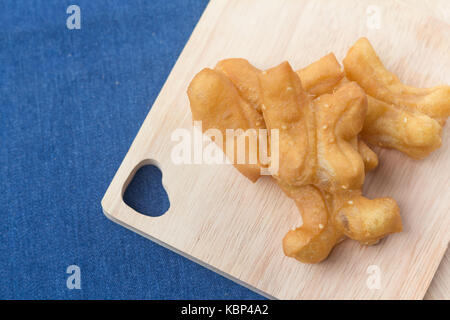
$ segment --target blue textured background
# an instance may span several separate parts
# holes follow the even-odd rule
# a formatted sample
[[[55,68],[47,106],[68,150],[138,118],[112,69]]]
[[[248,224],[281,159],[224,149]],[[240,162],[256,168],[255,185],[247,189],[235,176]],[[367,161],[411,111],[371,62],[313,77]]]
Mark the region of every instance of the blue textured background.
[[[64,1],[58,0],[26,1],[11,0],[0,2],[0,213],[0,298],[98,299],[102,298],[197,299],[262,298],[250,291],[109,221],[102,213],[100,200],[206,5],[206,1],[146,1],[126,0]],[[160,176],[158,170],[149,170],[145,184],[149,194],[150,206],[158,210],[166,206],[163,192],[155,186]],[[81,267],[82,290],[67,290],[66,285],[66,268],[73,263]],[[66,25],[66,9],[72,3],[81,7],[81,30],[67,30]]]

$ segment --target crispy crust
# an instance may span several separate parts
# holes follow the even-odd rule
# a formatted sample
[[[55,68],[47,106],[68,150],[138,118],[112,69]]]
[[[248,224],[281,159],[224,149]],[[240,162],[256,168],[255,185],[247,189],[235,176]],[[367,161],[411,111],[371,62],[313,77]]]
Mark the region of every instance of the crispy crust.
[[[188,91],[194,120],[203,120],[203,130],[215,128],[223,132],[228,128],[240,128],[244,130],[254,128],[279,129],[280,167],[274,178],[285,193],[294,200],[302,216],[303,225],[287,233],[283,240],[283,249],[286,255],[305,263],[316,263],[325,259],[337,243],[347,236],[364,244],[372,244],[388,234],[402,230],[398,207],[393,199],[387,198],[370,200],[361,196],[361,190],[365,170],[373,169],[379,163],[376,155],[365,143],[358,139],[367,111],[367,99],[362,89],[353,82],[343,81],[342,70],[333,55],[329,55],[316,64],[295,73],[287,62],[263,72],[253,67],[245,59],[229,59],[218,63],[215,70],[203,69],[192,81]],[[243,165],[237,169],[254,182],[259,176],[259,166]],[[304,89],[299,74],[308,79],[309,93]],[[331,76],[326,76],[326,70],[331,70]],[[315,99],[316,94],[323,94]]]
[[[356,82],[367,92],[368,102],[368,113],[361,135],[365,141],[383,147],[396,149],[415,159],[422,159],[441,146],[441,129],[450,113],[450,86],[439,86],[431,88],[415,88],[405,85],[393,74],[386,70],[367,38],[361,38],[351,47],[343,61],[347,78]]]

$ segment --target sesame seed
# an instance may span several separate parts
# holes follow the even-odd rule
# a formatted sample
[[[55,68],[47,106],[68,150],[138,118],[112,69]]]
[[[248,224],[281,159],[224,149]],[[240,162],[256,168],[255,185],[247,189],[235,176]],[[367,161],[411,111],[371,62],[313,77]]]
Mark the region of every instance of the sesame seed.
[[[349,203],[347,204],[353,205],[354,202],[351,200],[347,202]]]
[[[266,107],[263,103],[261,107],[262,110],[266,110]]]
[[[403,120],[404,123],[407,123],[408,119],[405,117]]]
[[[343,188],[341,189],[347,189],[349,187],[345,185],[340,186]]]
[[[230,118],[232,116],[231,112],[227,111],[222,115],[222,119],[225,119],[223,120]]]
[[[288,87],[287,86],[286,91],[291,91],[292,89],[292,87]]]
[[[319,224],[319,228],[322,229],[324,228],[323,224]]]
[[[286,125],[282,125],[281,127],[284,131],[285,130],[287,129]]]
[[[328,128],[327,124],[326,126],[325,124],[322,128],[325,130]]]

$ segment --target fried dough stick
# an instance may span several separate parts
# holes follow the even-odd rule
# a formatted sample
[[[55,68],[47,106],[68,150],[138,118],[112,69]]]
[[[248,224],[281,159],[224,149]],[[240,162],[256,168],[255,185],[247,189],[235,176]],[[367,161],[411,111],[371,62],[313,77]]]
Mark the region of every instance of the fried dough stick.
[[[286,185],[278,178],[278,183],[289,196],[294,199],[301,213],[304,223],[301,227],[287,234],[283,242],[283,247],[287,255],[295,257],[299,260],[308,263],[316,263],[326,258],[336,243],[346,235],[366,244],[370,244],[372,239],[378,239],[389,233],[398,231],[399,226],[393,227],[386,218],[398,216],[398,208],[393,200],[388,199],[395,207],[391,208],[392,214],[385,210],[379,210],[381,214],[385,213],[386,217],[378,217],[378,228],[367,229],[367,223],[354,223],[367,220],[357,218],[365,215],[359,213],[359,209],[342,211],[338,216],[336,213],[338,208],[345,208],[344,200],[352,196],[356,203],[360,203],[357,197],[370,202],[384,199],[369,200],[359,196],[360,192],[356,191],[347,191],[339,194],[331,195],[311,185],[301,186],[292,186]],[[240,77],[234,78],[234,87],[222,77],[223,69],[216,67],[220,72],[208,69],[203,70],[193,80],[188,91],[194,120],[202,120],[204,130],[211,128],[217,128],[223,132],[228,128],[257,128],[258,116],[249,108],[251,97],[250,93],[259,91],[245,91],[246,86],[238,83],[246,82],[245,73],[241,73]],[[247,166],[237,167],[244,175],[258,177],[260,173]],[[361,147],[354,137],[348,139],[348,145],[356,149]],[[364,212],[369,215],[370,206],[366,206]],[[260,100],[257,95],[259,106],[263,109]],[[259,110],[253,103],[253,111]],[[256,69],[248,71],[253,74]],[[254,85],[246,84],[250,88]],[[398,217],[399,222],[401,230],[401,222]],[[248,174],[254,172],[253,176]]]
[[[204,132],[209,129],[218,129],[222,133],[222,137],[225,138],[227,129],[244,130],[259,128],[264,128],[264,122],[261,115],[241,97],[232,82],[223,74],[211,69],[205,68],[197,74],[191,82],[188,89],[188,94],[193,120],[202,121],[202,128]],[[245,176],[254,183],[260,176],[260,167],[257,163],[253,164],[249,163],[250,153],[258,151],[250,149],[250,143],[245,143],[245,152],[246,160],[245,164],[239,164],[234,161],[237,154],[237,143],[238,137],[236,137],[234,142],[235,150],[227,150],[226,143],[221,146],[227,156],[237,169]]]
[[[240,58],[233,58],[231,59],[226,59],[218,62],[214,69],[225,74],[231,81],[233,83],[243,99],[247,101],[257,112],[261,114],[261,102],[258,76],[262,71],[251,65],[247,60]]]
[[[368,199],[362,196],[360,191],[350,191],[337,194],[328,194],[311,185],[303,187],[292,187],[278,183],[288,196],[294,200],[302,217],[302,226],[288,232],[283,239],[283,249],[286,256],[294,258],[304,263],[317,263],[323,261],[337,244],[344,240],[345,236],[357,241],[364,245],[374,245],[382,238],[390,234],[402,231],[402,224],[398,207],[395,201],[390,198]]]
[[[258,75],[262,71],[251,65],[246,59],[238,58],[232,58],[219,61],[216,66],[215,70],[222,72],[232,81],[242,98],[257,111],[262,114],[261,105],[261,97],[258,79]],[[308,93],[314,97],[326,93],[331,93],[336,86],[344,78],[344,73],[334,54],[331,53],[303,69],[297,71],[303,86]],[[355,139],[354,143],[356,144],[359,152],[361,153],[366,171],[373,170],[378,164],[378,156],[360,139]]]
[[[317,178],[316,136],[315,117],[311,99],[301,86],[300,80],[296,74],[292,70],[287,62],[283,62],[280,66],[270,69],[259,76],[262,99],[262,111],[268,130],[275,129],[279,130],[279,162],[280,166],[277,178],[290,185],[302,186],[316,182]]]
[[[450,113],[450,86],[441,86],[424,89],[403,85],[395,75],[386,70],[367,39],[361,37],[348,52],[344,60],[345,73],[349,79],[357,82],[365,91],[368,97],[368,112],[361,135],[365,141],[384,147],[396,149],[415,159],[422,159],[441,146],[441,127],[445,122]]]
[[[387,198],[370,200],[361,196],[361,188],[364,178],[364,168],[362,160],[353,143],[362,126],[365,115],[366,102],[364,92],[354,83],[345,84],[333,94],[322,95],[313,102],[302,88],[300,80],[287,63],[283,63],[277,67],[268,70],[259,76],[262,96],[262,109],[267,128],[280,130],[280,170],[275,179],[287,195],[296,201],[304,223],[301,227],[291,231],[284,237],[283,244],[285,254],[305,263],[316,263],[325,259],[336,244],[344,235],[365,244],[372,244],[388,234],[401,231],[402,227],[398,207],[393,199]]]
[[[424,114],[391,105],[368,95],[368,110],[363,129],[361,133],[362,138],[369,143],[382,147],[396,149],[415,159],[422,159],[441,146],[441,127],[437,121]]]
[[[359,86],[351,82],[341,88],[332,95],[323,95],[313,101],[303,89],[299,78],[286,61],[274,68],[268,70],[259,76],[261,88],[263,105],[262,109],[267,129],[279,129],[280,149],[279,161],[280,167],[278,178],[287,184],[295,186],[301,186],[312,184],[328,192],[345,189],[359,189],[362,185],[364,178],[364,165],[360,155],[353,145],[356,137],[362,127],[366,111],[367,105],[365,94]]]
[[[391,105],[367,95],[368,103],[368,109],[361,136],[363,138],[370,143],[381,147],[394,148],[415,159],[420,159],[441,146],[441,126],[433,119],[417,111],[411,111]],[[349,82],[348,78],[343,78],[334,90]]]
[[[332,93],[336,86],[341,83],[341,81],[344,77],[344,71],[333,53],[331,53],[314,62],[302,69],[296,71],[296,72],[300,78],[303,88],[311,95],[315,98],[323,94]],[[378,166],[378,157],[359,137],[352,143],[356,143],[358,150],[362,157],[366,171],[370,171]]]
[[[284,184],[278,180],[280,186],[290,198],[294,199],[302,216],[303,224],[298,230],[292,231],[285,237],[283,246],[288,256],[296,256],[301,261],[311,263],[318,262],[326,258],[337,242],[347,234],[357,240],[367,244],[371,238],[376,237],[380,238],[391,232],[398,231],[398,224],[396,229],[390,226],[376,232],[368,230],[365,226],[352,224],[349,230],[340,227],[347,225],[337,223],[346,217],[342,214],[336,222],[333,217],[336,210],[348,203],[343,200],[352,197],[359,200],[360,192],[346,192],[345,195],[333,196],[329,194],[325,197],[319,189],[311,185],[300,187],[292,187]],[[235,86],[243,99],[251,102],[255,110],[262,111],[261,104],[261,95],[257,78],[261,71],[253,66],[245,59],[228,59],[219,62],[215,69],[222,72],[228,76]],[[343,77],[343,73],[339,64],[332,53],[324,58],[328,63],[318,63],[315,68],[309,68],[302,74],[309,78],[309,89],[316,94],[322,94],[326,92],[331,92]],[[365,161],[366,169],[371,169],[377,165],[378,161],[376,154],[365,145],[361,140],[357,141],[353,138],[348,142],[361,153]],[[397,212],[390,216],[399,217],[398,210],[394,201],[389,199],[387,202],[393,203],[395,207],[390,210]],[[328,70],[334,70],[331,76],[327,75]],[[320,83],[324,81],[328,82],[326,86]],[[327,107],[324,107],[325,113],[329,112]],[[322,88],[319,90],[313,88]]]
[[[314,62],[302,69],[296,71],[301,81],[304,90],[315,97],[328,93],[331,93],[335,87],[344,77],[344,71],[333,53],[329,53],[329,54]]]
[[[333,204],[326,201],[325,197],[319,189],[311,185],[303,187],[297,187],[293,189],[281,184],[280,185],[287,195],[294,200],[302,217],[302,226],[288,232],[283,239],[283,249],[286,256],[293,257],[302,262],[307,263],[318,263],[326,258],[337,243],[344,238],[343,232],[335,227],[328,208]]]
[[[445,123],[446,119],[450,114],[450,86],[439,86],[431,88],[416,88],[405,85],[393,74],[386,70],[367,38],[360,38],[349,50],[343,62],[347,78],[356,82],[371,96],[384,102],[398,106],[402,106],[413,111],[418,111],[427,115],[436,120],[441,124]]]

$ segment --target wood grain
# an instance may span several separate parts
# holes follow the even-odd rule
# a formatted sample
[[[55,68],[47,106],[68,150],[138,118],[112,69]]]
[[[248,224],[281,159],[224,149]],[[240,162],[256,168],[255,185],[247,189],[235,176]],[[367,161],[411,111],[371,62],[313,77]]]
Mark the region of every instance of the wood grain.
[[[381,14],[380,29],[369,28],[367,9],[374,1],[285,0],[279,1],[229,1],[212,1],[206,9],[172,71],[102,200],[103,212],[111,219],[130,229],[269,297],[287,299],[422,299],[445,252],[450,238],[449,144],[450,132],[448,125],[443,133],[444,145],[425,160],[415,161],[395,151],[375,149],[380,157],[380,167],[367,177],[364,192],[370,197],[392,196],[399,202],[404,222],[404,232],[389,237],[376,247],[362,247],[351,240],[338,245],[327,261],[317,265],[305,265],[282,255],[281,240],[288,230],[302,222],[293,202],[285,197],[269,176],[253,184],[244,178],[230,165],[175,165],[171,159],[171,150],[178,142],[171,140],[171,134],[178,128],[193,129],[186,89],[193,76],[204,67],[212,67],[221,58],[244,57],[260,68],[268,68],[286,59],[297,69],[332,51],[341,61],[348,48],[361,36],[368,37],[388,69],[393,70],[407,85],[428,86],[449,82],[450,27],[440,19],[412,10],[400,2],[376,1],[376,8]],[[161,217],[144,216],[125,205],[122,199],[123,192],[139,166],[155,163],[163,173],[163,183],[170,200],[170,209]],[[380,269],[381,285],[380,289],[369,289],[367,269],[374,265]]]
[[[450,300],[450,249],[448,248],[446,253],[440,264],[438,269],[426,294],[424,299],[441,299]],[[408,0],[404,3],[416,10],[421,10],[447,23],[450,23],[450,3],[446,0]]]
[[[430,300],[450,300],[450,252],[448,248],[447,251],[442,261],[425,296],[425,299]]]

